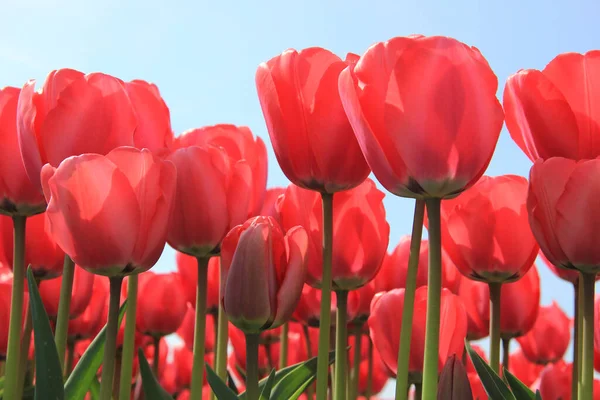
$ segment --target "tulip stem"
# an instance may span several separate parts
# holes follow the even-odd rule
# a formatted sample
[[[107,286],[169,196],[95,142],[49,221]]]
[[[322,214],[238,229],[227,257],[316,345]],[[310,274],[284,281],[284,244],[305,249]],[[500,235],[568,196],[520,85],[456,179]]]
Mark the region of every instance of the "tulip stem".
[[[64,258],[62,279],[60,292],[59,305],[56,323],[55,336],[55,340],[61,368],[65,371],[64,365],[65,359],[65,355],[68,333],[68,326],[70,310],[70,305],[73,285],[75,264],[67,254]]]
[[[362,339],[361,330],[362,327],[358,327],[354,333],[354,339],[353,366],[352,368],[350,382],[348,398],[350,400],[356,400],[358,396],[358,390],[360,375],[360,371],[361,343]]]
[[[489,290],[491,306],[490,325],[490,366],[497,374],[499,373],[500,353],[500,315],[501,309],[500,305],[501,297],[501,283],[495,282],[489,282]]]
[[[417,400],[421,400],[423,391],[422,392],[423,386],[423,384],[417,383],[414,384],[415,388],[415,394],[414,399]]]
[[[29,350],[31,341],[32,329],[32,316],[30,308],[28,308],[26,313],[25,320],[25,325],[24,330],[22,335],[20,356],[19,365],[19,372],[17,388],[17,398],[21,398],[23,393],[29,358]],[[38,283],[36,280],[36,286]]]
[[[131,391],[131,380],[134,354],[136,353],[135,344],[136,318],[137,310],[138,284],[138,275],[132,275],[128,277],[127,300],[127,305],[123,345],[121,359],[119,398],[121,400],[129,400]]]
[[[259,334],[246,334],[246,396],[247,400],[257,400],[259,397],[259,390],[258,383],[259,379],[258,372],[258,362],[259,340]]]
[[[347,385],[346,383],[347,375],[347,307],[348,291],[344,290],[338,290],[336,293],[337,304],[336,321],[336,339],[335,362],[335,385],[334,400],[346,400],[346,393]]]
[[[440,311],[441,301],[441,228],[440,213],[441,199],[431,198],[426,200],[429,224],[429,250],[428,281],[425,348],[423,374],[423,398],[426,400],[435,400],[437,396],[439,345]]]
[[[113,386],[116,352],[116,341],[118,330],[118,323],[121,289],[123,278],[122,276],[109,278],[110,286],[110,291],[108,317],[105,336],[106,335],[102,369],[100,395],[100,400],[111,400]]]
[[[25,268],[24,264],[25,242],[26,217],[16,215],[13,219],[14,240],[13,259],[13,275],[9,331],[7,349],[5,384],[3,398],[10,399],[17,399],[18,385],[19,366],[21,346],[21,336],[23,309],[24,293],[24,280]]]
[[[582,273],[580,280],[582,281],[583,289],[583,334],[582,353],[580,354],[581,364],[581,383],[578,396],[579,400],[592,400],[593,396],[593,387],[594,371],[593,367],[594,341],[594,315],[595,277],[595,273]]]
[[[159,371],[160,353],[159,355],[160,349],[160,337],[158,336],[153,336],[153,342],[154,352],[152,368],[154,374],[157,379],[159,379]]]
[[[75,348],[75,341],[70,339],[67,343],[67,353],[66,368],[66,372],[65,377],[69,378],[68,377],[73,369]]]
[[[312,346],[310,336],[309,328],[308,326],[303,324],[302,326],[307,350],[307,359],[310,359],[309,360],[313,357],[312,350]],[[314,393],[313,386],[312,384],[307,387],[306,392],[308,399],[313,400],[314,398]]]
[[[279,365],[279,369],[283,369],[287,366],[288,358],[288,342],[289,326],[286,322],[282,327],[280,335],[280,352]]]
[[[409,380],[408,382],[410,351],[414,303],[416,288],[416,282],[420,251],[424,216],[425,204],[424,200],[416,200],[415,204],[409,257],[402,315],[401,328],[399,342],[398,361],[395,400],[406,400],[408,396]]]
[[[509,365],[510,345],[510,338],[503,338],[501,339],[503,351],[503,361],[502,363],[504,369],[505,367],[508,371],[509,369]]]
[[[331,328],[331,312],[332,262],[333,230],[333,194],[326,193],[322,193],[323,223],[323,256],[321,298],[320,323],[318,353],[316,382],[317,386],[317,400],[322,400],[327,397],[329,366],[329,352]]]
[[[572,393],[572,399],[576,400],[578,396],[578,389],[581,366],[581,360],[580,355],[582,340],[581,342],[582,326],[581,328],[582,321],[580,309],[581,302],[583,298],[581,292],[583,288],[583,285],[579,283],[581,279],[577,279],[574,285],[574,330],[573,353],[572,383],[571,389]]]
[[[193,363],[191,383],[191,394],[190,398],[194,399],[201,398],[203,385],[205,344],[206,313],[207,291],[207,282],[208,264],[211,257],[197,257],[198,267],[198,278],[196,299],[195,320],[195,326],[193,348]]]
[[[219,305],[218,324],[218,336],[216,352],[216,370],[217,374],[221,379],[225,380],[227,373],[227,356],[228,334],[228,318],[223,309],[221,304]]]

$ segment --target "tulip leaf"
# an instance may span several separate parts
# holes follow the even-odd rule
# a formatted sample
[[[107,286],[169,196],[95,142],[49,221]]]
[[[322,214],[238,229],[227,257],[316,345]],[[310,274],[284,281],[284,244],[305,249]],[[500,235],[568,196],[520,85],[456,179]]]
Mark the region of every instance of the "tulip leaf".
[[[206,364],[206,369],[207,379],[210,386],[215,395],[218,400],[238,400],[238,397],[233,390],[228,387],[226,383],[221,380],[208,364]]]
[[[535,399],[538,400],[542,400],[542,398],[539,390],[540,389],[536,390]]]
[[[535,400],[535,394],[528,387],[512,374],[505,368],[503,370],[503,375],[508,383],[511,389],[515,396],[519,400]]]
[[[35,399],[58,400],[64,399],[64,392],[62,370],[59,360],[58,354],[48,316],[43,305],[35,279],[32,272],[31,267],[29,267],[27,273],[27,277],[30,300],[30,307],[34,333],[36,376],[36,384]]]
[[[97,377],[95,377],[92,381],[89,392],[91,397],[91,400],[99,400],[100,396],[100,383]]]
[[[236,385],[232,376],[228,371],[227,373],[227,383],[229,388],[233,390],[236,394],[239,394],[239,391]]]
[[[69,376],[64,386],[65,396],[65,400],[82,400],[92,385],[103,360],[105,341],[106,324],[90,344]],[[118,322],[118,326],[120,326],[126,309],[127,301],[126,299],[120,307]]]
[[[504,382],[481,357],[471,346],[467,340],[464,341],[469,355],[486,392],[491,400],[517,400],[509,388]]]
[[[173,397],[164,390],[160,385],[149,365],[145,356],[144,355],[143,351],[140,347],[138,350],[138,356],[140,372],[144,394],[146,400],[173,400]]]
[[[273,369],[269,375],[260,395],[259,400],[269,400],[273,386],[275,374],[275,369]]]

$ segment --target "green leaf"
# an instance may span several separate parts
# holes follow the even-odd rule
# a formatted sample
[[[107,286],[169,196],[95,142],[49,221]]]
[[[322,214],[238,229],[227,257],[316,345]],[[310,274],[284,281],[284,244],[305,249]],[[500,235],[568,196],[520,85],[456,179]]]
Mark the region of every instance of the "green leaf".
[[[262,390],[259,400],[269,400],[273,386],[274,379],[275,375],[275,369],[273,369],[269,375],[267,381]]]
[[[64,394],[62,370],[60,364],[58,354],[49,320],[43,304],[30,266],[27,272],[27,277],[29,292],[29,301],[32,318],[34,335],[36,374],[36,383],[35,400],[64,400]]]
[[[160,385],[153,373],[141,348],[138,351],[138,356],[140,371],[145,399],[148,400],[173,400],[173,397],[164,390]]]
[[[536,390],[535,399],[538,400],[542,400],[542,398],[539,390]]]
[[[239,394],[239,391],[233,379],[231,374],[228,371],[227,373],[227,383],[229,388],[233,390],[236,394]]]
[[[206,369],[207,379],[209,384],[217,399],[218,400],[238,400],[238,397],[233,390],[228,387],[226,383],[221,380],[208,364],[205,365]]]
[[[65,396],[65,400],[82,400],[92,385],[99,369],[103,361],[103,357],[105,342],[105,338],[106,324],[88,347],[82,356],[67,380],[64,386]],[[126,299],[121,306],[119,313],[118,326],[120,326],[126,309],[127,301]]]
[[[100,383],[97,377],[95,377],[92,381],[89,392],[92,400],[99,400],[100,396]]]
[[[503,368],[503,374],[517,400],[535,400],[535,394],[528,387],[512,374],[505,368]]]
[[[508,387],[503,381],[481,357],[472,348],[467,340],[465,340],[466,348],[486,392],[490,398],[490,400],[517,400]]]

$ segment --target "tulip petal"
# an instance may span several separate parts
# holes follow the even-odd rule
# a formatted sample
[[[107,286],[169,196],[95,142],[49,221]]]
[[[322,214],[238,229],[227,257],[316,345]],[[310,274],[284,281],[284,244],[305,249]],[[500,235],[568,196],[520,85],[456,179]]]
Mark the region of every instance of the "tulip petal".
[[[36,106],[39,102],[39,96],[35,91],[35,80],[30,80],[25,84],[20,92],[17,109],[17,126],[19,145],[21,155],[26,172],[33,185],[41,188],[40,173],[43,164],[42,161],[43,148],[37,146],[43,144],[38,139],[36,133],[36,118],[38,111]]]

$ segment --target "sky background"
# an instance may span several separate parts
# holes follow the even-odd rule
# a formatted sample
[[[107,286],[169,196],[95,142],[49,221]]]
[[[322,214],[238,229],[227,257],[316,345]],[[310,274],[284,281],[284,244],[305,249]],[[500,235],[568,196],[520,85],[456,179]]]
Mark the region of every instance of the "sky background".
[[[290,1],[144,1],[102,0],[98,1],[70,0],[0,0],[0,86],[21,86],[30,78],[41,80],[53,69],[68,67],[86,72],[103,71],[125,80],[142,79],[156,83],[171,111],[173,129],[177,134],[187,129],[219,123],[246,125],[265,140],[269,149],[269,186],[286,186],[288,182],[280,170],[273,154],[255,89],[254,77],[257,66],[288,48],[324,47],[343,57],[348,51],[361,54],[373,43],[414,33],[450,36],[479,48],[499,78],[498,96],[501,100],[505,79],[521,68],[542,68],[558,54],[571,51],[582,52],[600,48],[600,30],[598,23],[600,4],[597,0],[564,2],[536,1],[362,1],[313,0]],[[515,174],[528,176],[530,161],[521,153],[504,128],[487,175]],[[401,236],[410,233],[413,201],[387,194],[385,203],[391,228],[390,247],[395,246]],[[554,277],[546,268],[541,266],[542,304],[549,304],[555,299],[569,315],[573,314],[572,291],[570,285]],[[167,248],[156,269],[163,271],[174,269],[174,251]]]

